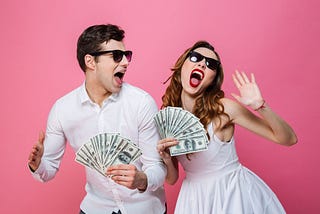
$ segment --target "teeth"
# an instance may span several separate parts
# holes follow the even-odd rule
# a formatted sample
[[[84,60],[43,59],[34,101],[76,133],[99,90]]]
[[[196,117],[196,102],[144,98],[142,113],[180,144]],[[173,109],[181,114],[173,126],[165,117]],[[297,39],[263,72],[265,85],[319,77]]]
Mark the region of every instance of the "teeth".
[[[198,71],[194,71],[193,74],[195,74],[199,75],[201,80],[203,79],[203,73]]]

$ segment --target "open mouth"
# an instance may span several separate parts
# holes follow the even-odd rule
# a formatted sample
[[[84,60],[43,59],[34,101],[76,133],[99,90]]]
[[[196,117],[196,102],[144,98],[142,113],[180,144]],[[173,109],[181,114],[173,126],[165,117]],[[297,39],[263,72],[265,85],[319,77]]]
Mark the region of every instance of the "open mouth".
[[[114,74],[115,79],[117,83],[121,85],[123,81],[124,73],[120,72],[118,72]]]
[[[191,73],[189,82],[192,87],[196,87],[200,84],[204,77],[204,75],[203,71],[198,69],[194,69]]]

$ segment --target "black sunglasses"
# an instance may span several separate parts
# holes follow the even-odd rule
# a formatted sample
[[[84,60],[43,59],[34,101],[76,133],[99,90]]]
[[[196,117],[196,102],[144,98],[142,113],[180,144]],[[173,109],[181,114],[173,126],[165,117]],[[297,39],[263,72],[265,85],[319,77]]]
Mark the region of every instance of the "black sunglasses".
[[[190,61],[193,62],[199,62],[203,60],[204,58],[205,60],[206,66],[211,69],[214,70],[216,70],[220,64],[220,62],[212,58],[206,57],[199,53],[194,51],[190,51],[188,55]]]
[[[127,59],[129,63],[130,62],[132,58],[132,51],[113,50],[109,50],[107,51],[101,51],[90,53],[89,54],[93,56],[98,56],[109,53],[112,53],[113,59],[116,63],[122,62],[121,61],[124,55]]]

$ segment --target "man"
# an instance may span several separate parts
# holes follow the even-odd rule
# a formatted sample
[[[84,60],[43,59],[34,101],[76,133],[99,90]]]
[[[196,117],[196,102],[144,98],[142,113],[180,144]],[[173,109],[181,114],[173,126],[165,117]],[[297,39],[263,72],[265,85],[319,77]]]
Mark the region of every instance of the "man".
[[[158,109],[156,104],[148,93],[122,81],[132,56],[132,51],[126,51],[123,41],[124,31],[117,26],[109,24],[107,25],[95,25],[88,28],[79,37],[77,47],[77,57],[79,64],[85,75],[85,80],[82,85],[56,101],[50,112],[48,119],[46,134],[40,133],[39,139],[30,152],[28,165],[35,178],[44,182],[53,178],[58,170],[66,145],[67,140],[75,152],[91,138],[101,133],[118,133],[123,137],[128,138],[139,146],[142,152],[141,158],[133,164],[125,164],[113,166],[108,169],[105,176],[86,166],[86,174],[87,180],[85,189],[87,193],[80,206],[80,213],[94,214],[117,213],[149,213],[161,214],[165,213],[165,196],[163,186],[166,170],[156,150],[156,145],[159,139],[157,131],[152,119]]]

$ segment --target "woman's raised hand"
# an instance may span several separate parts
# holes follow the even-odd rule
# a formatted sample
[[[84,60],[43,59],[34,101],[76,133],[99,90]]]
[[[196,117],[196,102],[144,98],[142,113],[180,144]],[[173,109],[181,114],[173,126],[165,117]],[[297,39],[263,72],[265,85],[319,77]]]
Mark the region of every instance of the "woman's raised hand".
[[[234,74],[232,75],[233,77],[233,81],[236,87],[238,88],[240,95],[239,95],[232,93],[231,94],[236,100],[245,105],[250,107],[254,110],[256,110],[263,106],[265,101],[264,100],[260,92],[258,85],[256,84],[254,75],[251,72],[251,81],[244,72],[240,72],[236,70]]]

